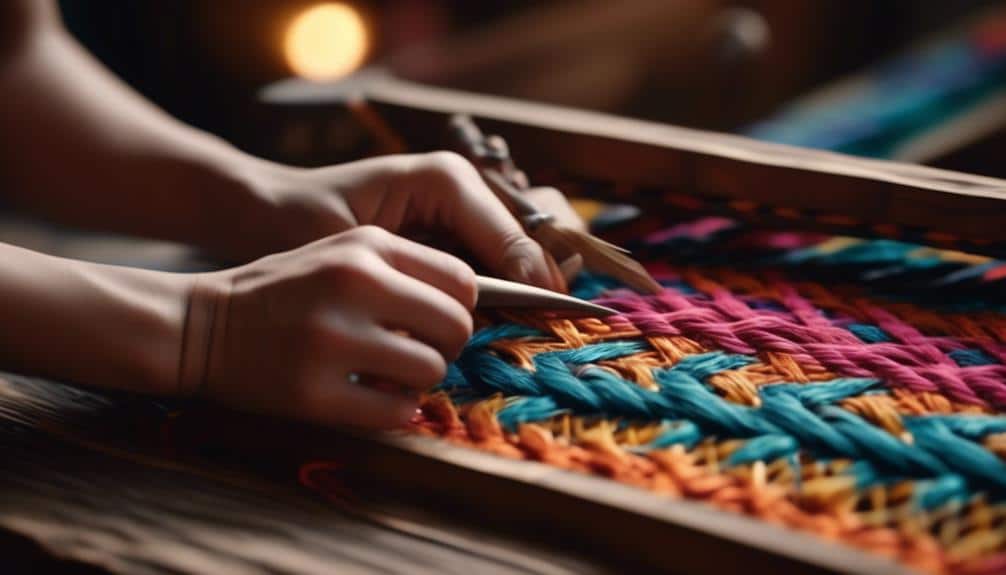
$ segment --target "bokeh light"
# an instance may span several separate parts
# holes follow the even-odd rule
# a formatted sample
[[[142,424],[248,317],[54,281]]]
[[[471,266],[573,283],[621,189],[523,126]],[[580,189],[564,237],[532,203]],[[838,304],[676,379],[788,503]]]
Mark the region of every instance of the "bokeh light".
[[[317,5],[305,10],[294,19],[286,33],[284,49],[287,60],[294,73],[304,78],[315,81],[331,81],[353,72],[364,63],[370,44],[369,31],[366,22],[358,10],[349,4],[335,2]]]

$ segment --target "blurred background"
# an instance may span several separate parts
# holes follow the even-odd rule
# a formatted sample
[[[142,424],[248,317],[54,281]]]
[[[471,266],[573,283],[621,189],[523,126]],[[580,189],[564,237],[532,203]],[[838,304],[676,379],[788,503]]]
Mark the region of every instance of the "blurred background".
[[[634,117],[876,157],[897,159],[1006,177],[1006,2],[925,0],[620,0],[507,1],[419,0],[348,0],[332,2],[301,0],[108,0],[101,2],[61,0],[65,23],[96,56],[134,87],[178,117],[259,153],[269,154],[259,123],[262,111],[255,98],[260,88],[291,75],[328,82],[367,66],[384,65],[402,77],[438,85],[579,107]]]

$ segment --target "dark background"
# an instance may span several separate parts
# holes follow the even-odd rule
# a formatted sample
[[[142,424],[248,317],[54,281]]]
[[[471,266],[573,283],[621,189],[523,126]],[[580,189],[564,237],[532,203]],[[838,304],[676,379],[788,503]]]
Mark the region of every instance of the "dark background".
[[[537,58],[511,59],[480,76],[474,68],[424,79],[440,84],[583,107],[695,127],[733,131],[765,117],[793,98],[884,58],[974,10],[995,3],[986,1],[904,0],[878,2],[855,0],[750,0],[732,3],[713,0],[678,0],[682,13],[699,14],[687,31],[672,31],[668,15],[667,33],[681,36],[673,49],[677,57],[648,57],[624,65],[637,71],[624,86],[603,94],[614,82],[606,77],[597,77],[598,96],[572,98],[549,87],[548,83],[522,82],[519,87],[508,79],[530,73]],[[319,2],[300,0],[104,0],[61,0],[66,23],[84,44],[122,78],[179,118],[222,135],[241,145],[254,118],[254,97],[260,87],[291,74],[281,53],[281,38],[286,26],[298,12]],[[454,54],[469,54],[482,49],[491,56],[494,47],[480,44],[480,35],[534,11],[565,10],[564,23],[587,17],[602,4],[588,1],[561,2],[430,0],[353,0],[371,19],[378,39],[370,61],[381,61],[428,44],[465,38]],[[738,13],[762,22],[771,41],[749,54],[729,48],[729,31],[717,29],[725,15]],[[654,4],[673,5],[665,0],[606,3],[620,11],[643,10]],[[555,65],[561,70],[594,41],[593,37],[582,46],[568,46]],[[661,36],[663,27],[658,22],[641,35]],[[710,42],[707,28],[718,30]],[[588,65],[598,54],[585,54]]]

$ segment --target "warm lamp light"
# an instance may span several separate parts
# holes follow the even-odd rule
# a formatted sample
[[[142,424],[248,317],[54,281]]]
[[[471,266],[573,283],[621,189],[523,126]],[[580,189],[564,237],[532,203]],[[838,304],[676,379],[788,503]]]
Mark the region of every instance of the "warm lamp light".
[[[317,5],[306,10],[296,17],[287,30],[285,40],[285,55],[290,66],[297,75],[310,80],[319,81],[333,80],[353,72],[363,64],[369,47],[369,30],[361,14],[351,5],[336,2]]]

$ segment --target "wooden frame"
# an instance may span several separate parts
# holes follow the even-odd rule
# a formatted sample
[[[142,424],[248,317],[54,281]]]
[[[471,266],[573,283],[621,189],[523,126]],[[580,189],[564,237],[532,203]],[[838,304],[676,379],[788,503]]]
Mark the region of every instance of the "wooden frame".
[[[323,85],[291,80],[274,85],[263,91],[263,100],[282,116],[324,128],[349,99],[364,98],[373,105],[416,151],[442,148],[446,116],[460,112],[472,115],[486,131],[506,137],[519,164],[529,169],[552,168],[585,180],[618,183],[622,188],[670,191],[729,206],[738,202],[764,207],[753,216],[749,212],[737,211],[739,217],[755,217],[764,222],[857,234],[880,233],[887,225],[908,231],[908,237],[940,245],[946,240],[959,241],[970,251],[999,255],[1006,254],[1006,180],[756,141],[748,138],[694,130],[576,110],[428,87],[402,81],[373,70],[339,84]],[[321,161],[337,159],[321,150]],[[646,201],[645,195],[631,199]]]
[[[407,83],[373,70],[338,85],[315,85],[291,80],[266,89],[262,99],[285,117],[324,126],[349,100],[365,98],[414,150],[440,149],[447,116],[458,112],[471,115],[485,130],[505,137],[518,164],[529,169],[553,169],[582,180],[616,183],[623,189],[658,191],[650,197],[638,194],[630,200],[662,202],[666,190],[723,203],[754,203],[765,208],[753,217],[783,220],[788,226],[831,229],[879,230],[892,225],[935,242],[951,237],[987,254],[1006,254],[1006,181],[912,165],[866,159],[549,106],[462,93]],[[890,561],[693,502],[667,500],[615,482],[574,474],[533,462],[512,461],[429,438],[386,436],[357,438],[340,446],[370,478],[452,507],[477,511],[488,521],[542,529],[579,540],[596,552],[646,567],[679,571],[770,569],[828,572],[901,573],[909,570]]]

